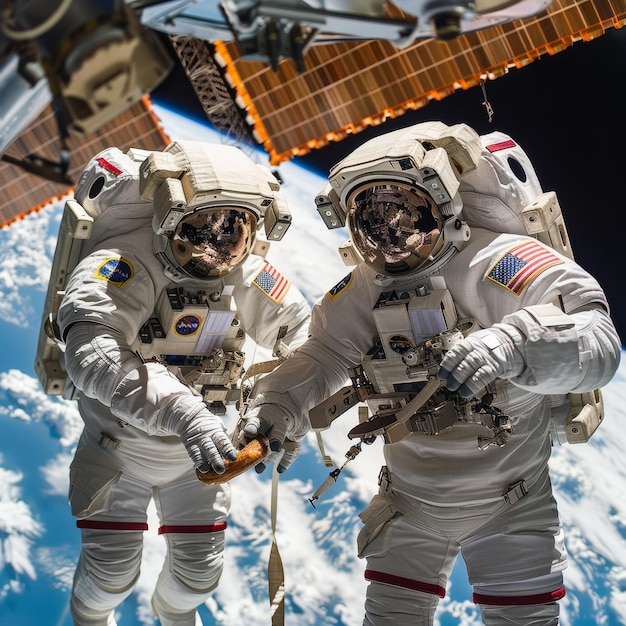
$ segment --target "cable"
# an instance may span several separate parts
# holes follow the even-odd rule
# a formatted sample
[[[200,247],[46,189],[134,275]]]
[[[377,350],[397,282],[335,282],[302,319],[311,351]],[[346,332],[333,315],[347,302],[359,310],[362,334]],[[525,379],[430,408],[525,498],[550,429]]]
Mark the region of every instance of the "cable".
[[[9,16],[9,8],[1,14],[2,21],[0,25],[3,34],[12,39],[18,41],[23,41],[36,39],[47,32],[60,22],[71,5],[72,0],[61,0],[59,7],[43,22],[39,25],[27,30],[20,31],[14,30],[8,26]]]

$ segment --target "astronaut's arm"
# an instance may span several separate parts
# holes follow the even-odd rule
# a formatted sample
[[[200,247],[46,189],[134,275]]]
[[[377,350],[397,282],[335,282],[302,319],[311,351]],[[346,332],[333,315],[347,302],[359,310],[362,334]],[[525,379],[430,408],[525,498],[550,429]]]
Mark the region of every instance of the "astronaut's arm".
[[[127,346],[122,333],[97,323],[77,322],[68,327],[65,340],[65,367],[69,377],[77,389],[86,396],[97,400],[110,408],[114,391],[126,375],[142,365],[142,360]],[[145,424],[142,430],[148,430]]]
[[[250,409],[262,404],[270,404],[278,407],[289,416],[291,422],[290,435],[300,438],[310,430],[310,423],[308,417],[309,410],[337,391],[346,382],[348,369],[343,359],[315,338],[310,338],[299,349],[275,370],[258,381],[253,390]]]
[[[524,367],[519,375],[511,378],[511,382],[523,388],[545,394],[574,392],[581,393],[602,387],[610,381],[618,368],[621,352],[621,341],[607,310],[600,306],[591,307],[567,314],[562,313],[555,305],[538,305],[524,308],[503,318],[503,324],[509,324],[521,332],[523,340],[517,349],[522,353]]]
[[[300,314],[291,318],[291,323],[286,322],[287,332],[283,340],[283,341],[290,351],[291,351],[304,344],[308,338],[310,319],[310,307],[308,310],[303,308],[299,312]]]
[[[234,459],[237,454],[227,435],[222,421],[210,412],[202,400],[178,380],[162,365],[155,363],[144,363],[126,344],[123,333],[97,323],[77,322],[67,328],[65,358],[68,376],[82,393],[109,407],[114,416],[152,435],[178,435],[198,468],[206,472],[210,466],[219,473],[224,471],[223,458]]]
[[[85,395],[109,407],[115,416],[150,434],[162,434],[160,423],[170,404],[180,395],[190,395],[190,391],[173,377],[163,365],[153,364],[149,367],[128,347],[121,332],[96,323],[81,322],[70,325],[66,335],[65,363],[68,375],[76,387]],[[122,383],[127,399],[122,401],[119,390]],[[129,388],[131,380],[135,381],[132,394]],[[158,394],[157,388],[164,391]]]
[[[275,328],[286,328],[286,332],[282,338],[281,341],[285,349],[281,355],[284,356],[304,344],[308,338],[311,315],[311,308],[302,294],[294,285],[290,285],[288,299],[282,303],[280,307],[268,316]],[[266,340],[272,339],[274,348],[278,331],[274,330],[271,336],[267,337]]]
[[[253,259],[245,269],[250,274],[236,286],[235,296],[237,304],[237,314],[247,333],[258,345],[270,349],[274,348],[280,330],[286,327],[287,331],[280,339],[289,352],[302,344],[307,340],[311,311],[311,307],[302,293],[293,283],[287,283],[287,291],[278,302],[253,283],[253,278],[263,261]]]
[[[259,380],[253,389],[251,402],[245,415],[243,431],[249,438],[261,433],[268,438],[272,452],[277,453],[284,448],[284,452],[278,466],[279,473],[286,470],[296,457],[299,449],[299,443],[311,427],[309,419],[309,410],[340,389],[347,379],[347,365],[344,358],[314,337],[310,337],[303,345],[276,369]],[[265,464],[273,459],[266,459]],[[256,469],[264,469],[263,465]]]
[[[544,394],[580,393],[598,388],[609,382],[617,369],[621,352],[621,342],[605,307],[592,305],[567,314],[552,304],[541,304],[523,308],[504,317],[501,322],[472,334],[449,350],[442,361],[439,375],[449,389],[469,397],[497,378],[504,378],[525,389]]]

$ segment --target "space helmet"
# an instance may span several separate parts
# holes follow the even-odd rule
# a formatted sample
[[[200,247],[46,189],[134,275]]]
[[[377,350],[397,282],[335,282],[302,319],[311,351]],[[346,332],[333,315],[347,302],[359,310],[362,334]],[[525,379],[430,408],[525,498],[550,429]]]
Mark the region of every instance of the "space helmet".
[[[223,278],[241,266],[251,253],[266,254],[270,241],[281,239],[291,224],[291,216],[285,198],[280,192],[280,183],[268,168],[254,162],[240,149],[232,146],[191,141],[172,142],[161,152],[152,152],[140,167],[140,192],[142,197],[152,199],[154,204],[153,228],[155,235],[155,253],[164,265],[167,275],[177,283],[185,280],[204,281]],[[266,239],[262,242],[258,232],[264,226]]]
[[[328,228],[348,227],[351,245],[342,247],[342,256],[351,264],[362,261],[380,274],[388,276],[403,276],[422,268],[436,260],[454,243],[465,241],[469,238],[469,228],[459,218],[463,203],[458,192],[460,177],[476,168],[482,148],[478,134],[466,124],[448,126],[440,122],[426,122],[388,133],[367,141],[331,169],[328,182],[316,197],[317,208]]]

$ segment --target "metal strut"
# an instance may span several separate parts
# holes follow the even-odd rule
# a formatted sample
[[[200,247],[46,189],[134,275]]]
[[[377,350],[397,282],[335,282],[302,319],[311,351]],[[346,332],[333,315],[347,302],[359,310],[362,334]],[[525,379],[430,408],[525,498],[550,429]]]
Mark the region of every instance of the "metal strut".
[[[337,481],[339,475],[349,461],[353,460],[361,451],[361,442],[359,442],[351,447],[345,454],[346,460],[341,467],[334,469],[320,486],[308,500],[315,509],[315,501],[321,498]]]

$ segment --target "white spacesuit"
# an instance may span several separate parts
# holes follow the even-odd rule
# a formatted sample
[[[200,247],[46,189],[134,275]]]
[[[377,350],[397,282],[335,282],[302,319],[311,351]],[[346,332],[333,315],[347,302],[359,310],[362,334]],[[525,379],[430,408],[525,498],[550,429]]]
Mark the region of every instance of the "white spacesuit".
[[[148,503],[154,501],[168,552],[151,603],[162,625],[192,626],[202,623],[196,609],[218,584],[223,564],[224,533],[230,500],[228,485],[209,486],[200,481],[195,471],[221,473],[237,454],[221,420],[227,406],[240,399],[244,360],[243,345],[247,336],[263,347],[289,351],[306,339],[311,309],[301,293],[263,257],[270,243],[256,234],[263,224],[267,239],[279,239],[289,225],[290,215],[276,179],[264,166],[255,164],[238,148],[195,142],[173,142],[162,152],[106,150],[90,160],[76,188],[75,199],[94,220],[91,237],[83,243],[80,259],[65,286],[56,317],[56,331],[65,349],[64,366],[76,390],[84,427],[70,470],[70,504],[82,537],[82,549],[74,580],[70,611],[77,626],[114,625],[113,610],[130,594],[139,574]]]
[[[371,139],[330,170],[329,182],[315,200],[328,227],[348,225],[352,240],[339,251],[355,268],[314,306],[308,342],[256,386],[243,431],[251,436],[263,431],[275,443],[285,440],[285,454],[273,457],[283,472],[297,455],[300,440],[310,428],[325,429],[347,407],[366,401],[371,416],[351,429],[349,437],[366,442],[381,434],[385,442],[379,492],[360,516],[363,523],[358,539],[358,554],[367,560],[366,626],[431,624],[458,554],[462,555],[485,624],[557,624],[566,558],[562,532],[548,474],[553,406],[566,403],[570,392],[587,393],[608,383],[617,368],[621,344],[608,313],[607,301],[597,281],[573,261],[553,192],[544,195],[527,156],[511,138],[499,132],[481,137],[463,123],[451,127],[432,121]],[[341,390],[348,373],[352,381],[352,395]]]

